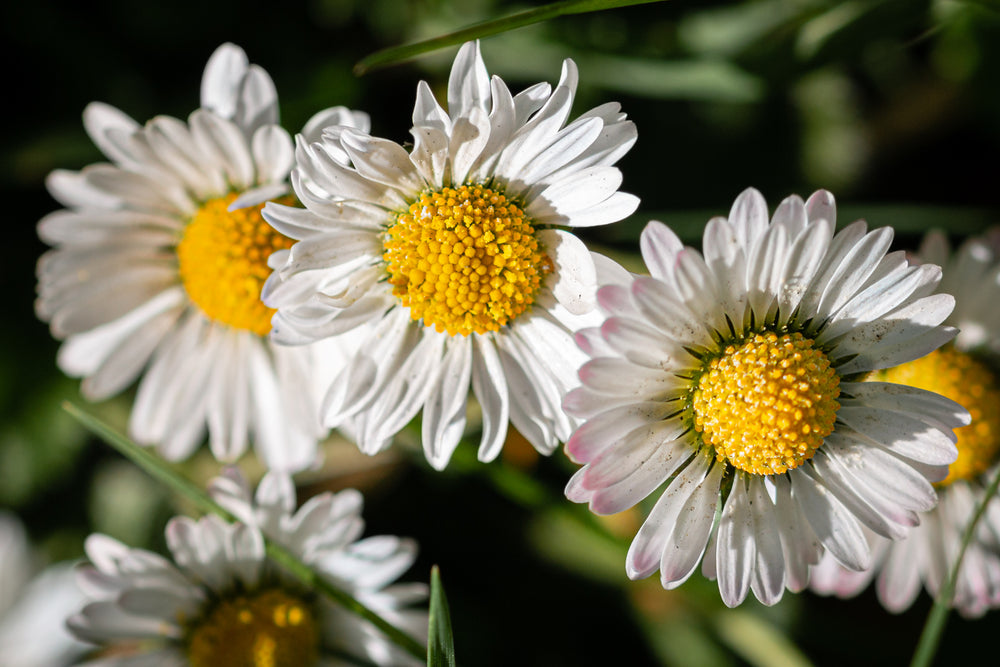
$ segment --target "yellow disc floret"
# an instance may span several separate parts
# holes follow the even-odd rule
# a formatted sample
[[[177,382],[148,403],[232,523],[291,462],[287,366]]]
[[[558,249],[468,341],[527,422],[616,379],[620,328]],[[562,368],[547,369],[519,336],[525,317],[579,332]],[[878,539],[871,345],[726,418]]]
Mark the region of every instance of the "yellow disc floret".
[[[505,197],[501,189],[469,184],[424,193],[399,216],[384,236],[384,256],[394,293],[411,311],[411,317],[452,336],[495,331],[525,311],[532,303],[551,262],[540,247],[534,229],[520,207]]]
[[[260,215],[263,204],[230,212],[227,207],[237,196],[233,194],[207,201],[195,214],[185,229],[177,248],[180,277],[189,297],[208,318],[238,329],[247,330],[262,336],[267,335],[271,328],[271,318],[275,311],[264,305],[260,299],[261,289],[270,272],[266,261],[274,251],[291,247],[293,241],[272,229]]]
[[[769,332],[755,335],[740,344],[727,346],[722,355],[708,362],[691,396],[695,430],[701,433],[703,441],[714,448],[717,458],[749,473],[765,475],[780,474],[797,467],[810,458],[833,429],[838,403],[840,379],[824,353],[814,347],[812,341],[797,333],[779,335]]]
[[[317,664],[319,659],[319,631],[311,606],[298,598],[278,589],[269,589],[253,594],[221,599],[209,613],[191,626],[187,640],[187,655],[191,667],[310,667]]]
[[[873,379],[907,385],[935,392],[953,400],[963,406],[971,413],[970,425],[956,429],[958,458],[950,467],[948,476],[935,486],[944,487],[957,480],[971,480],[986,472],[996,461],[1000,452],[1000,388],[995,374],[985,365],[968,354],[959,351],[948,345],[916,360],[875,374]]]

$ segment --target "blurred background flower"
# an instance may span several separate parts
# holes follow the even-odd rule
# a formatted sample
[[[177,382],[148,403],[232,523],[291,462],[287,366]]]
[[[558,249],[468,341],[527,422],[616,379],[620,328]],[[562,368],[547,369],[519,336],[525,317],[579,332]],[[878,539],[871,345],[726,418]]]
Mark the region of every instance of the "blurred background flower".
[[[926,228],[944,228],[955,242],[1000,220],[995,190],[1000,132],[1000,17],[988,0],[874,0],[866,2],[751,0],[743,2],[662,3],[560,19],[483,41],[484,58],[515,92],[540,79],[555,83],[563,57],[574,57],[582,75],[573,114],[616,99],[638,127],[639,142],[621,162],[625,190],[643,198],[639,213],[628,221],[580,235],[638,271],[638,235],[649,218],[663,219],[688,243],[697,244],[708,217],[725,214],[735,195],[751,184],[775,202],[790,193],[829,188],[838,194],[838,220],[896,226],[895,248],[914,248]],[[372,114],[372,134],[406,141],[416,79],[425,78],[440,94],[456,48],[356,79],[350,66],[375,49],[433,35],[542,2],[510,4],[491,0],[304,0],[289,6],[229,0],[138,5],[114,0],[86,4],[36,0],[0,8],[0,55],[12,66],[7,83],[8,130],[0,141],[0,187],[12,210],[3,275],[9,324],[0,331],[0,505],[18,513],[41,552],[51,561],[80,557],[84,536],[95,529],[136,546],[163,551],[163,524],[179,509],[168,493],[83,432],[58,408],[63,399],[79,400],[79,382],[62,377],[55,366],[56,343],[33,314],[34,266],[44,247],[35,234],[36,221],[59,206],[44,192],[43,177],[54,168],[78,169],[102,158],[81,127],[80,115],[88,102],[102,100],[141,120],[161,113],[184,117],[198,102],[196,82],[210,53],[224,41],[234,41],[271,74],[280,90],[283,126],[298,129],[317,110],[339,103]],[[325,467],[300,478],[300,498],[352,485],[364,491],[369,532],[411,535],[422,544],[410,581],[426,580],[431,563],[439,563],[452,612],[459,662],[471,665],[596,664],[687,665],[899,664],[911,655],[930,602],[925,594],[904,615],[888,616],[870,590],[848,603],[802,593],[766,609],[751,600],[735,610],[725,610],[714,584],[696,575],[677,591],[664,592],[655,579],[629,583],[622,568],[627,540],[642,519],[637,513],[594,519],[561,496],[572,469],[560,453],[539,460],[513,433],[501,460],[485,466],[475,461],[475,444],[460,445],[446,473],[433,473],[411,446],[371,460],[342,439],[327,441]],[[939,654],[951,662],[978,660],[992,645],[996,613],[975,621],[951,619]],[[131,395],[93,406],[103,418],[123,428]],[[184,472],[204,482],[219,471],[214,460],[202,453],[184,464]],[[242,466],[252,478],[261,472],[251,457]]]

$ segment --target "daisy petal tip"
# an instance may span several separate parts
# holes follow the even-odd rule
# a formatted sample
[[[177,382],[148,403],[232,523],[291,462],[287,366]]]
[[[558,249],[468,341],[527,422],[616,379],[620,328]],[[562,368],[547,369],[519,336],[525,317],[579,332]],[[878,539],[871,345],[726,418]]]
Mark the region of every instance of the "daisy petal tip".
[[[575,482],[573,477],[564,490],[565,497],[571,502],[583,504],[585,503],[589,504],[592,496],[592,492],[584,487],[579,482]]]
[[[645,557],[634,557],[631,550],[626,558],[625,568],[627,577],[631,580],[636,581],[647,578],[657,570],[659,566],[659,558],[648,555]]]

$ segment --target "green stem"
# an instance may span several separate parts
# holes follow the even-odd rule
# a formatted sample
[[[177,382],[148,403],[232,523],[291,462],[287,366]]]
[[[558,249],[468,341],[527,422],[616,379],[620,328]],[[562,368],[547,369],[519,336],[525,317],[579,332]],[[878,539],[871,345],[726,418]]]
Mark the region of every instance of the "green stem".
[[[374,69],[402,62],[427,52],[508,31],[561,16],[591,12],[662,1],[664,0],[562,0],[562,1],[520,12],[503,18],[484,21],[438,37],[405,45],[380,50],[364,58],[353,67],[355,75],[360,76]]]
[[[961,564],[967,548],[973,539],[976,527],[1000,485],[1000,471],[998,471],[971,521],[966,527],[958,557],[929,614],[913,657],[910,667],[929,667],[935,655],[948,618]]]
[[[202,511],[218,515],[228,521],[234,521],[234,517],[191,481],[145,449],[137,445],[112,427],[69,402],[63,402],[63,409],[124,456],[162,483],[190,501]],[[347,593],[335,587],[285,547],[265,537],[266,552],[269,558],[282,567],[308,588],[318,590],[330,599],[376,626],[394,643],[421,661],[426,660],[426,650],[421,643],[397,628]]]

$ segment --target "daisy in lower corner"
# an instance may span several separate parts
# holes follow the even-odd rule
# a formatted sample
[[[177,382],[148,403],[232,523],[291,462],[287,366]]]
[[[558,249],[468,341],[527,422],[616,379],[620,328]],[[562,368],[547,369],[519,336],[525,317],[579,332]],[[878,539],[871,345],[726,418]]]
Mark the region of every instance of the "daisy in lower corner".
[[[173,562],[154,553],[128,547],[105,535],[92,535],[85,544],[91,564],[79,569],[79,584],[91,601],[67,622],[76,637],[98,645],[101,666],[276,667],[336,667],[362,664],[391,667],[424,664],[390,642],[373,625],[298,583],[265,557],[263,535],[284,546],[334,584],[396,627],[423,642],[427,635],[427,613],[410,606],[425,601],[428,589],[422,584],[393,584],[413,563],[417,548],[411,540],[386,535],[358,539],[363,531],[360,494],[353,490],[316,495],[295,512],[295,490],[289,476],[273,472],[264,477],[253,500],[237,472],[213,482],[215,494],[243,521],[230,525],[214,515],[195,520],[180,516],[168,523],[166,535]]]
[[[971,424],[957,430],[958,458],[935,482],[939,498],[938,506],[926,514],[905,540],[892,542],[872,533],[868,536],[875,556],[871,568],[863,572],[850,572],[826,556],[812,572],[810,589],[846,597],[859,593],[875,577],[878,598],[889,611],[900,612],[911,606],[923,585],[935,599],[954,568],[967,525],[984,500],[988,486],[1000,471],[1000,312],[996,306],[1000,299],[1000,233],[970,239],[952,254],[943,234],[929,233],[916,256],[918,260],[943,266],[942,289],[954,294],[957,307],[945,322],[961,329],[953,342],[919,359],[874,373],[871,380],[895,382],[936,392],[965,405],[972,417]],[[952,605],[965,617],[977,617],[1000,605],[1000,498],[992,497],[962,560]]]
[[[583,467],[570,479],[565,495],[603,515],[623,511],[661,490],[626,555],[627,576],[642,579],[659,569],[662,586],[671,590],[686,581],[700,564],[706,577],[717,579],[723,602],[732,607],[742,602],[750,590],[763,604],[775,604],[787,589],[801,591],[824,550],[849,569],[860,570],[872,564],[865,528],[890,538],[902,538],[937,501],[929,479],[956,458],[953,429],[968,423],[969,415],[959,404],[933,393],[891,382],[861,382],[866,374],[920,357],[952,339],[956,329],[940,325],[954,307],[952,296],[934,293],[942,272],[935,264],[909,265],[903,253],[886,254],[893,234],[888,227],[871,231],[860,220],[835,233],[835,201],[828,192],[784,199],[770,220],[763,196],[750,188],[735,201],[728,217],[711,219],[704,230],[703,254],[684,246],[665,225],[652,221],[641,235],[641,253],[651,274],[601,287],[597,297],[606,319],[600,328],[581,330],[577,340],[592,358],[578,372],[582,385],[567,395],[564,409],[586,421],[566,443],[566,453]]]
[[[271,254],[293,243],[265,223],[259,212],[266,199],[292,201],[287,180],[295,155],[290,135],[278,125],[278,100],[271,77],[234,44],[224,44],[211,55],[202,78],[201,105],[186,122],[162,115],[141,126],[119,110],[96,102],[84,111],[85,129],[110,162],[89,166],[78,172],[55,170],[46,181],[50,193],[66,208],[46,216],[38,225],[39,236],[54,247],[39,260],[37,313],[63,343],[57,363],[68,375],[84,377],[82,392],[90,400],[103,400],[120,392],[142,376],[130,421],[130,434],[142,444],[157,445],[161,454],[172,461],[188,457],[208,433],[212,454],[224,461],[236,460],[252,441],[265,466],[292,472],[317,462],[317,440],[325,433],[317,418],[318,392],[312,387],[316,350],[279,348],[267,340],[272,312],[259,301]],[[368,127],[366,115],[339,107],[318,112],[302,131],[312,137],[327,123]]]
[[[638,199],[618,191],[623,176],[613,165],[633,144],[637,133],[615,102],[596,107],[566,125],[578,80],[575,63],[566,59],[558,85],[538,84],[514,96],[499,77],[489,77],[476,42],[460,49],[449,77],[447,112],[438,104],[426,83],[419,84],[413,115],[413,150],[352,128],[328,128],[320,142],[299,141],[293,185],[304,210],[268,203],[263,216],[281,233],[298,240],[263,289],[264,302],[277,309],[272,338],[286,344],[308,343],[370,323],[370,338],[332,386],[321,413],[328,427],[355,416],[357,443],[366,454],[379,451],[422,410],[422,442],[429,463],[444,469],[463,433],[470,386],[482,408],[484,422],[478,457],[485,462],[497,457],[506,436],[508,420],[545,455],[567,438],[576,422],[560,409],[561,396],[575,383],[575,369],[582,360],[571,334],[594,310],[597,274],[610,263],[593,257],[578,238],[564,229],[614,223],[635,211]]]

